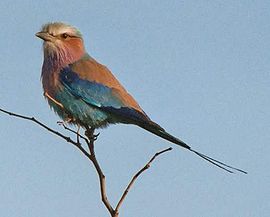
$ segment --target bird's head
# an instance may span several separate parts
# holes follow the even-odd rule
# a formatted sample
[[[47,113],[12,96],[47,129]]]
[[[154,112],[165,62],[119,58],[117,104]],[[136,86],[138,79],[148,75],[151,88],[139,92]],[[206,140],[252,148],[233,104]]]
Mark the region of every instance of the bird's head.
[[[74,62],[81,58],[85,53],[83,41],[81,33],[74,27],[70,25],[59,22],[55,22],[53,23],[49,23],[42,26],[41,31],[35,34],[36,36],[40,38],[44,41],[43,45],[44,55],[44,59],[48,58],[52,60],[58,61],[62,65],[66,65]]]

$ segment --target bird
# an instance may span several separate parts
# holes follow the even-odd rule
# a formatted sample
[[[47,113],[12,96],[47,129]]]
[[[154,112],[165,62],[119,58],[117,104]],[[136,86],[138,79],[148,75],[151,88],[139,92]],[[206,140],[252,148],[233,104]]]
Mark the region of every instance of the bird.
[[[205,160],[231,173],[235,171],[246,173],[245,171],[231,166],[199,152],[193,149],[183,141],[172,135],[159,125],[153,121],[148,116],[137,102],[127,91],[107,67],[97,61],[91,56],[86,51],[82,34],[75,26],[61,22],[51,22],[43,25],[40,31],[34,35],[43,40],[43,51],[44,57],[41,74],[41,79],[45,97],[49,105],[56,114],[64,121],[85,129],[93,129],[104,128],[112,124],[131,124],[136,125],[153,134],[182,147],[194,153]]]

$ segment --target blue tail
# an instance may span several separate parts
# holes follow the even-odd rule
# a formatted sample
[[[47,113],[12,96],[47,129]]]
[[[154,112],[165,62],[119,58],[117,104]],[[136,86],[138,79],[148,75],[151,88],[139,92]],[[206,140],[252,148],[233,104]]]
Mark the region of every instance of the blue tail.
[[[209,162],[218,167],[230,173],[234,173],[233,170],[246,174],[247,174],[247,172],[243,170],[233,167],[222,162],[213,158],[203,154],[194,150],[188,145],[179,139],[166,132],[166,131],[157,124],[156,123],[151,121],[149,121],[142,123],[138,124],[139,126],[152,133],[162,138],[180,146],[194,153],[198,156]]]

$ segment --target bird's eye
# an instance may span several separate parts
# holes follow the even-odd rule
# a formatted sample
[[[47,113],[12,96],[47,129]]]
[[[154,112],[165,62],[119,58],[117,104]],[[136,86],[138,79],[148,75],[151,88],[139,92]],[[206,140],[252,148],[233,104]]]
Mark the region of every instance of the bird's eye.
[[[69,37],[70,36],[66,33],[64,33],[60,36],[63,36],[61,37],[65,39]]]

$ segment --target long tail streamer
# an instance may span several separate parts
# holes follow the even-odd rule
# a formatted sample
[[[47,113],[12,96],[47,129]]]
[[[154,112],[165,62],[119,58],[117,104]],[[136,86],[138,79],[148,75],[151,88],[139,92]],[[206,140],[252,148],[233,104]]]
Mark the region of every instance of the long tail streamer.
[[[189,149],[189,150],[205,160],[222,169],[230,173],[234,173],[233,170],[246,174],[247,174],[247,172],[241,169],[239,169],[235,167],[228,165],[218,160],[212,158],[208,156],[196,151],[192,149]]]

